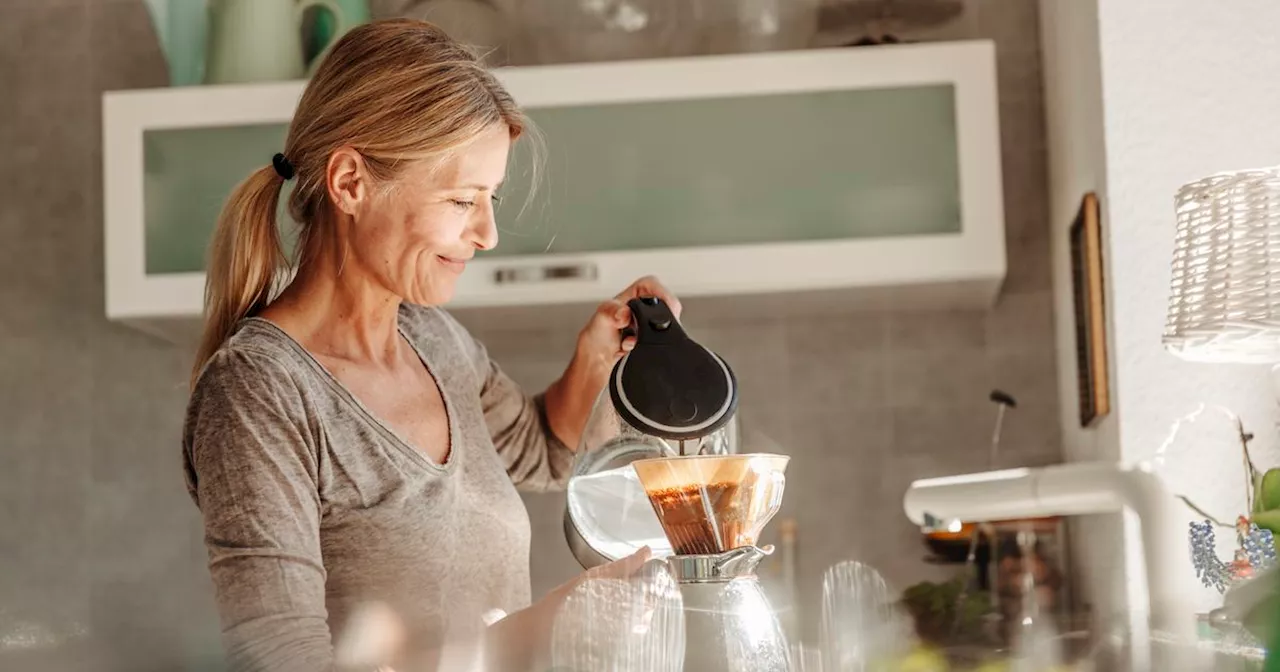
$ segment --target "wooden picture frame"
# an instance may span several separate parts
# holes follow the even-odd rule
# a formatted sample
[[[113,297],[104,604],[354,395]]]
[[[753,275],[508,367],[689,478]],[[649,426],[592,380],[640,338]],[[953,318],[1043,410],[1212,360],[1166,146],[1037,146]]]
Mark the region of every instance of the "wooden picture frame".
[[[1094,191],[1084,195],[1075,218],[1070,228],[1071,258],[1075,321],[1075,334],[1080,426],[1089,428],[1110,412],[1104,273],[1099,201]]]

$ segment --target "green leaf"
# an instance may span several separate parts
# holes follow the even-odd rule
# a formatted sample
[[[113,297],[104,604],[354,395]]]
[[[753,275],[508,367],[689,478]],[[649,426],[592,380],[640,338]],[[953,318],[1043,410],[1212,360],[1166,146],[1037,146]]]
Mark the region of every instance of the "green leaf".
[[[1280,468],[1272,468],[1264,472],[1257,487],[1255,497],[1254,512],[1280,510]]]
[[[1251,517],[1251,521],[1259,526],[1259,528],[1270,530],[1275,535],[1280,536],[1280,510],[1269,510],[1255,513]]]
[[[1253,499],[1251,513],[1263,510],[1262,505],[1262,501],[1260,495],[1264,473],[1260,471],[1254,471],[1252,474],[1252,492]]]

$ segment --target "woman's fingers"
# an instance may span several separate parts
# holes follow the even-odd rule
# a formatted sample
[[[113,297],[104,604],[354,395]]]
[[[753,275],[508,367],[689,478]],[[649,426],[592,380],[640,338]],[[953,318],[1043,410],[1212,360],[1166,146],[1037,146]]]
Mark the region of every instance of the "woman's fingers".
[[[637,280],[614,298],[624,303],[632,299],[645,296],[654,296],[660,299],[669,306],[674,316],[679,319],[682,309],[679,299],[654,276],[646,276]]]
[[[634,337],[623,338],[622,331],[631,324],[631,310],[622,302],[615,299],[601,303],[588,324],[585,331],[590,340],[609,350],[610,354],[615,354],[620,350],[624,352],[634,347]]]
[[[646,546],[633,554],[607,564],[599,566],[588,572],[589,578],[611,578],[615,579],[628,578],[638,572],[651,557],[651,550]]]
[[[639,571],[650,558],[652,554],[651,550],[648,546],[644,546],[635,553],[618,561],[619,569],[624,572],[623,576],[630,576]]]
[[[614,298],[600,303],[580,332],[574,356],[574,362],[585,365],[573,370],[590,372],[596,377],[612,368],[620,357],[634,349],[637,343],[636,335],[625,335],[625,330],[632,325],[633,315],[626,302],[638,297],[655,296],[667,303],[677,320],[681,312],[681,304],[657,279],[650,276],[638,280]],[[587,387],[598,390],[603,382],[594,379]]]
[[[676,317],[680,316],[681,306],[678,300],[655,278],[649,276],[638,280],[617,296],[598,305],[595,312],[584,330],[583,335],[593,351],[608,350],[608,354],[616,356],[618,352],[627,353],[635,347],[636,339],[634,335],[623,335],[622,331],[631,325],[633,317],[627,302],[635,298],[646,296],[655,296],[666,302]]]
[[[406,630],[398,614],[387,605],[379,601],[357,605],[348,619],[345,628],[336,639],[334,653],[337,662],[344,667],[357,668],[369,668],[376,667],[396,658],[405,644]]]
[[[615,329],[621,329],[629,325],[631,320],[631,311],[624,301],[613,299],[603,302],[597,309],[596,316],[600,318],[609,326]]]

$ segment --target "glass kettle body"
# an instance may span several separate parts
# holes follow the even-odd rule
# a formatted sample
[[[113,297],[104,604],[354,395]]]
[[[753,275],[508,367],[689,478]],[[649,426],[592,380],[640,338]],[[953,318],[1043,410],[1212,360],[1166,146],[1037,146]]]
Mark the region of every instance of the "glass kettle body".
[[[672,547],[631,464],[635,460],[679,456],[683,448],[685,454],[727,455],[738,453],[738,422],[736,417],[719,429],[699,438],[682,441],[665,439],[641,432],[623,419],[615,409],[609,392],[606,388],[599,395],[583,431],[568,488],[564,527],[571,551],[585,569],[628,556],[647,544],[656,558],[672,555]]]

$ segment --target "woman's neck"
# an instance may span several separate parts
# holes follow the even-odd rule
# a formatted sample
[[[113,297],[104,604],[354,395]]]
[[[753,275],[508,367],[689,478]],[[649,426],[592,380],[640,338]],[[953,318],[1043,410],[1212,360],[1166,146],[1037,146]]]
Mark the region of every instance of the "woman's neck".
[[[335,260],[326,255],[317,255],[301,265],[294,279],[278,298],[262,311],[261,316],[277,324],[311,352],[319,356],[392,367],[397,361],[400,345],[398,314],[401,300],[361,269]]]

